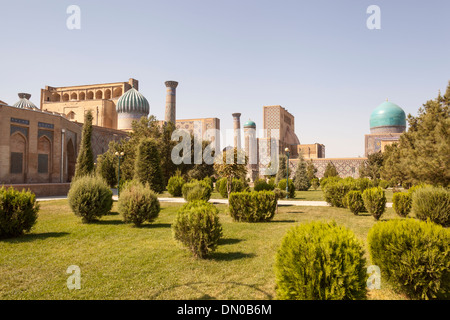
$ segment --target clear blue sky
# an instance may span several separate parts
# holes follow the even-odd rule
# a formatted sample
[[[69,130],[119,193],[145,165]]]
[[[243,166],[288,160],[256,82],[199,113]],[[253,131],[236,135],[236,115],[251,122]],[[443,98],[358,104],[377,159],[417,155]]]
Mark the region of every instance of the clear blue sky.
[[[450,0],[413,1],[409,0],[327,0],[296,1],[278,0],[235,0],[67,1],[1,1],[0,25],[1,58],[0,63],[0,99],[13,105],[18,99],[17,92],[30,92],[35,105],[39,105],[40,91],[45,85],[58,86],[127,81],[131,77],[140,80],[140,90],[150,102],[151,113],[161,120],[164,116],[165,94],[164,80],[175,80],[180,83],[177,92],[177,118],[220,117],[222,129],[232,128],[232,112],[242,112],[242,123],[251,118],[262,128],[262,105],[282,105],[295,116],[295,127],[301,143],[325,143],[327,157],[355,157],[364,155],[364,134],[369,133],[370,112],[387,98],[415,116],[419,107],[428,100],[436,97],[439,89],[444,92],[450,77]],[[81,30],[70,30],[66,27],[67,7],[73,3],[81,8]],[[374,4],[381,8],[381,30],[370,30],[366,27],[367,7]]]

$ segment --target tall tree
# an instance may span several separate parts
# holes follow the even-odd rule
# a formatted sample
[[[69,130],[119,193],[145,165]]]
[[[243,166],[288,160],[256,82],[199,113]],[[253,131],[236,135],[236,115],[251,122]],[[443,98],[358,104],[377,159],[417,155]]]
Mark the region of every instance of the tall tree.
[[[368,155],[368,160],[360,166],[359,171],[359,176],[361,177],[365,177],[369,178],[373,180],[380,179],[380,172],[382,165],[383,167],[383,162],[384,158],[382,153],[380,151]]]
[[[287,178],[287,157],[285,154],[281,154],[279,155],[278,164],[278,170],[276,174],[275,181],[277,185],[279,182],[280,181]]]
[[[151,189],[156,192],[160,193],[164,191],[165,187],[161,170],[160,163],[161,163],[160,156],[158,149],[158,144],[156,140],[152,138],[146,138],[142,139],[137,149],[137,154],[135,162],[135,179],[139,181],[144,184],[148,183]]]
[[[75,171],[74,176],[76,178],[83,176],[88,175],[94,172],[94,160],[91,142],[92,132],[92,123],[93,119],[92,112],[88,111],[85,115],[82,131],[81,143],[79,153],[77,159]]]
[[[426,183],[448,187],[450,184],[450,81],[445,94],[443,97],[440,93],[436,99],[427,101],[418,111],[417,117],[408,114],[408,130],[401,135],[398,145],[400,162],[399,166],[404,175],[406,180],[414,184],[419,183]],[[389,174],[392,169],[385,165],[382,172]],[[385,163],[392,162],[391,158]],[[394,154],[389,157],[399,156]]]
[[[232,151],[227,151],[225,150],[217,156],[222,158],[214,162],[214,168],[217,174],[221,177],[227,178],[227,191],[229,197],[231,190],[232,182],[233,178],[238,178],[245,179],[247,172],[247,168],[248,158],[243,151],[236,148],[232,148]],[[231,155],[231,157],[227,157],[227,153]]]
[[[338,172],[335,166],[332,162],[329,162],[326,167],[325,169],[324,176],[322,177],[326,178],[331,177],[335,177],[339,176]]]
[[[296,190],[301,191],[306,191],[310,188],[311,184],[311,180],[308,178],[307,165],[307,164],[302,154],[299,154],[299,159],[296,170],[294,175],[293,182]]]
[[[317,169],[314,165],[312,161],[313,160],[309,160],[307,164],[307,176],[309,180],[310,181],[315,178],[317,178],[316,175],[317,171],[318,171]]]

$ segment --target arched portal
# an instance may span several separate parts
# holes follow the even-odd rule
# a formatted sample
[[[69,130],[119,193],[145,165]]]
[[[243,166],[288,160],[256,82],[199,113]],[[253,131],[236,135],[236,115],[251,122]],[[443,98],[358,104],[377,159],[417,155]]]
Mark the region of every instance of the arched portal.
[[[95,96],[96,99],[102,99],[103,97],[103,92],[101,90],[97,90]]]
[[[27,144],[25,136],[19,132],[15,132],[10,138],[10,171],[12,178],[11,182],[16,183],[24,183],[26,176],[26,154]]]
[[[38,173],[42,178],[45,182],[50,182],[51,168],[51,143],[47,136],[43,135],[38,140]]]

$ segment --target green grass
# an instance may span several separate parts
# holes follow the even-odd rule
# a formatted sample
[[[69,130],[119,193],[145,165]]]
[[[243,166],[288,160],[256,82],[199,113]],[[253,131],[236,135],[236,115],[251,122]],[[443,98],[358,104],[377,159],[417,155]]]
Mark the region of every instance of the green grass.
[[[225,213],[226,205],[218,205],[224,235],[217,250],[210,258],[203,260],[196,259],[172,237],[171,225],[180,204],[161,203],[162,209],[155,222],[139,228],[123,223],[120,215],[114,212],[96,223],[84,224],[70,210],[66,200],[42,202],[38,220],[31,233],[15,239],[0,240],[0,299],[219,299],[276,299],[273,267],[275,254],[286,231],[296,224],[313,220],[334,220],[354,231],[357,237],[365,243],[368,230],[377,222],[369,215],[354,216],[346,209],[323,207],[282,206],[272,222],[264,223],[236,223]],[[66,270],[72,264],[81,268],[81,290],[69,290],[66,285],[67,277]],[[387,284],[382,281],[382,289],[370,291],[369,299],[403,299],[404,297],[393,292]],[[381,219],[397,219],[391,208]]]

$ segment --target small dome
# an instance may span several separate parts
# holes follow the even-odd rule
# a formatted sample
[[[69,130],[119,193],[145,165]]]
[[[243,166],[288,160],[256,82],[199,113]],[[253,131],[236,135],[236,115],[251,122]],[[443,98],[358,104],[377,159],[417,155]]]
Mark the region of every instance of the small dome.
[[[406,116],[404,110],[396,104],[386,101],[377,107],[372,113],[370,117],[370,128],[372,129],[382,127],[399,127],[406,128]]]
[[[253,123],[253,121],[249,119],[246,123],[245,121],[244,128],[256,128],[256,125],[254,121]]]
[[[25,93],[19,93],[18,95],[20,99],[20,100],[13,105],[13,107],[24,109],[40,110],[36,107],[36,105],[30,101],[29,100],[31,96],[31,94]]]
[[[116,111],[119,113],[136,113],[149,114],[150,110],[149,104],[146,98],[133,87],[122,95],[118,100],[116,106]]]

